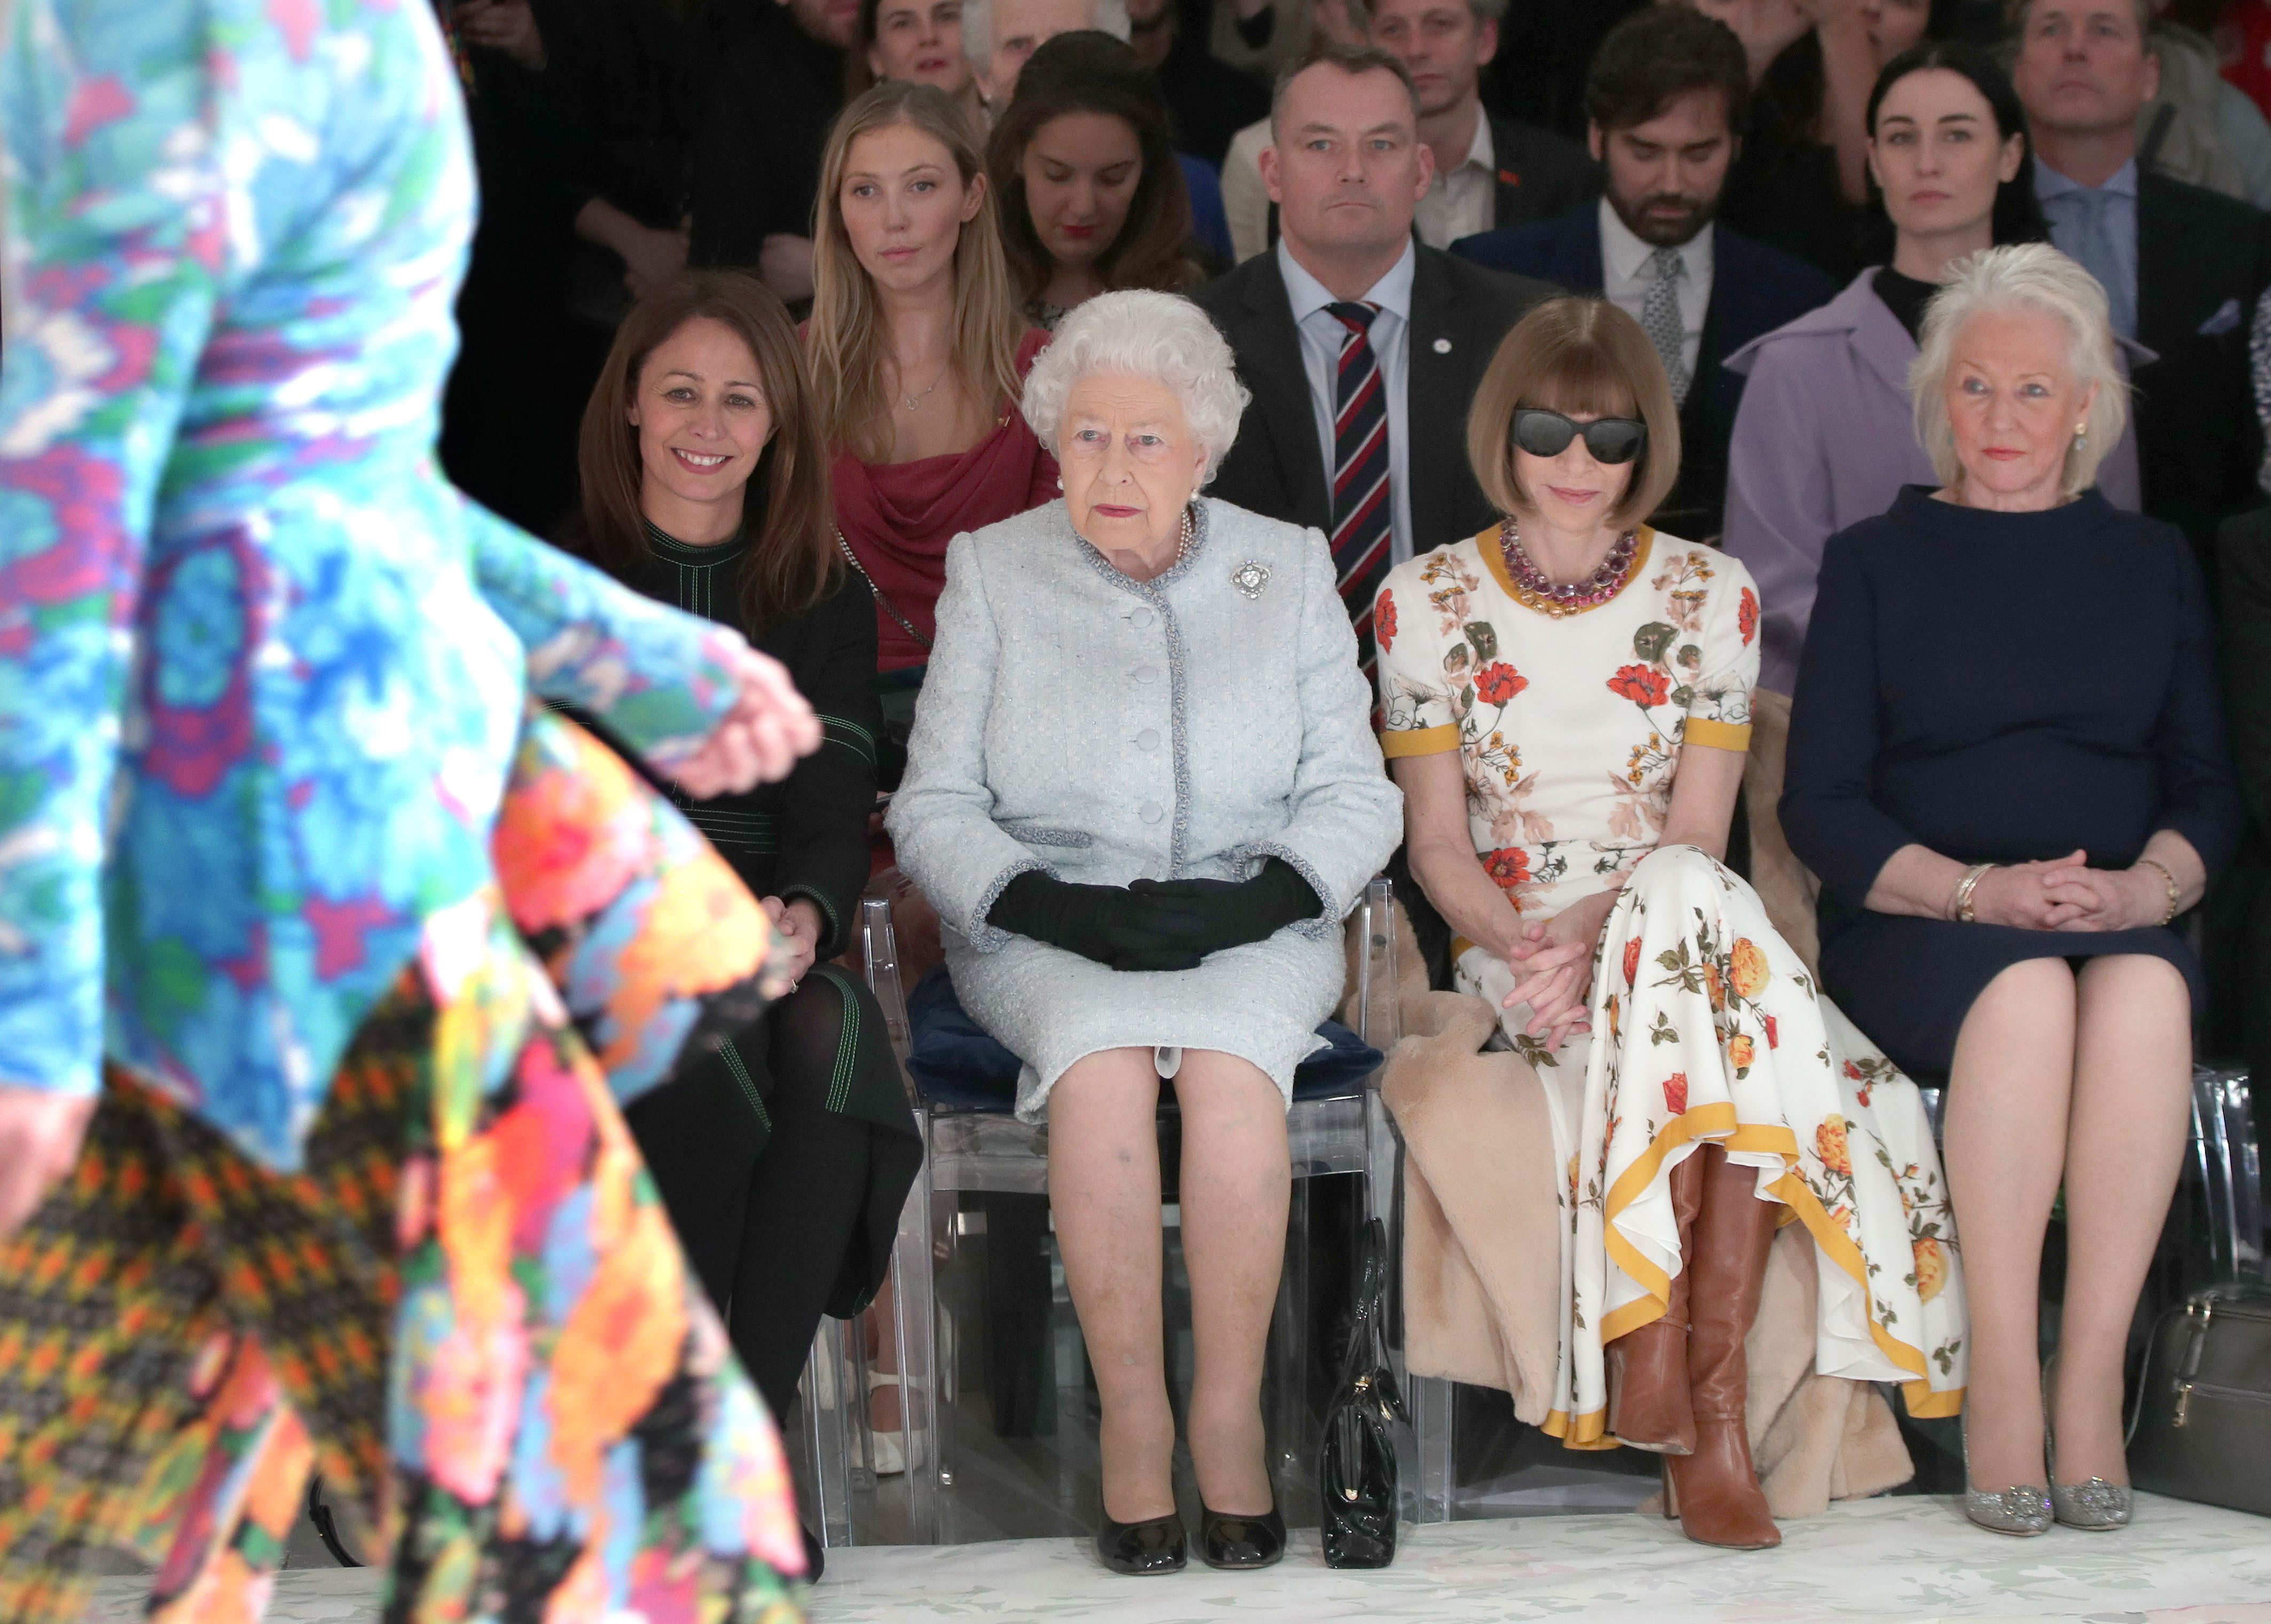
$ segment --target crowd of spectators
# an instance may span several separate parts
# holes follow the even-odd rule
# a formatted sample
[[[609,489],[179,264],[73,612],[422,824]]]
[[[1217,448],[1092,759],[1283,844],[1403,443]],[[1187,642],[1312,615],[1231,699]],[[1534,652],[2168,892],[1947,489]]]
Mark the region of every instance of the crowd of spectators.
[[[878,1058],[854,1054],[864,989],[828,969],[860,887],[893,897],[916,965],[944,953],[970,1010],[1021,1057],[1020,1111],[1056,1097],[1058,1235],[1105,1400],[1106,1561],[1133,1573],[1178,1564],[1157,1315],[1157,1166],[1128,1167],[1158,1093],[1127,974],[1236,960],[1285,998],[1191,982],[1175,1018],[1264,1032],[1270,1065],[1200,1046],[1160,1059],[1233,1194],[1182,1196],[1202,1343],[1193,1440],[1219,1566],[1275,1559],[1255,1399],[1273,1271],[1213,1233],[1277,1233],[1284,1142],[1247,1135],[1337,995],[1338,947],[1288,936],[1382,864],[1398,879],[1433,979],[1508,1008],[1505,1039],[1543,1073],[1583,1049],[1590,956],[1632,969],[1649,905],[1761,947],[1747,991],[1773,1048],[1815,973],[1856,1020],[1802,1041],[1859,1078],[1888,1065],[1954,1079],[1947,1172],[1998,1307],[1973,1316],[1987,1524],[2039,1532],[2026,1458],[2041,1446],[2030,1283],[2059,1175],[2104,1264],[2074,1270],[2058,1423],[2118,1488],[2118,1348],[2172,1171],[2169,1099],[2105,1105],[2109,1058],[2182,1091],[2173,1032],[2271,1068],[2271,704],[2260,673],[2271,649],[2271,137],[2245,56],[2260,6],[2091,0],[460,0],[445,13],[466,81],[483,191],[443,454],[468,493],[667,600],[768,634],[840,736],[783,786],[703,823],[801,952],[773,1047],[699,1084],[778,1096],[772,1136],[712,1144],[687,1092],[633,1117],[705,1282],[774,1310],[733,1329],[777,1404],[819,1313],[875,1291],[907,1150]],[[1742,1158],[1718,1151],[1649,1187],[1692,1270],[1653,1333],[1565,1345],[1560,1398],[1674,1460],[1691,1536],[1751,1547],[1776,1538],[1741,1443],[1741,1346],[1768,1236]],[[1114,841],[1140,847],[1203,756],[1253,804],[1318,809],[1332,864],[1228,820],[1218,845],[1270,860],[1234,905],[1202,889],[1129,903]],[[1083,714],[1126,711],[1125,774],[1104,788],[1052,726],[1085,667],[1046,631],[1055,617],[1122,602],[1130,652]],[[1158,641],[1165,586],[1210,546],[1288,618],[1280,640]],[[1727,1071],[1726,1103],[1901,1140],[1897,1112],[1761,1056]],[[1991,1051],[2074,1136],[2033,1155],[1984,1153],[2018,1119],[1978,1081]],[[1607,1169],[1673,1103],[1596,1120],[1556,1149]],[[1041,557],[1036,510],[1060,498],[1105,577]],[[1550,615],[1552,665],[1516,676],[1492,618]],[[1723,1023],[1723,1010],[1633,990],[1627,1021]],[[1350,726],[1358,668],[1407,819]],[[1693,1390],[1664,1376],[1669,1331],[1721,1350]],[[2066,576],[2066,557],[2134,561],[2126,598]],[[795,1227],[800,1267],[769,1270],[742,1235]],[[1471,726],[1483,703],[1524,721],[1526,754]],[[1311,579],[1285,525],[1322,533],[1335,569]],[[2105,1170],[2126,1133],[2152,1166],[2129,1185]],[[1981,816],[1950,763],[2012,792]],[[1277,695],[1287,740],[1240,752]],[[2107,934],[2060,958],[2034,940],[2051,929]],[[2050,741],[2029,766],[1993,756],[2031,728]],[[907,774],[886,834],[866,812]],[[2104,1495],[2056,1514],[2111,1523]]]

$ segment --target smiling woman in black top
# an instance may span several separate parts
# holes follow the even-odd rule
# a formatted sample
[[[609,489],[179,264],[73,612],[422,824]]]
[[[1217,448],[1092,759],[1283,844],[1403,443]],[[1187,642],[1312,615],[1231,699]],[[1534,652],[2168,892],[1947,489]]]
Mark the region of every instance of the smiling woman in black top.
[[[626,1112],[692,1262],[729,1322],[735,1348],[776,1415],[788,1412],[820,1315],[856,1313],[881,1285],[897,1219],[921,1154],[878,1008],[858,979],[823,961],[841,952],[867,868],[867,822],[875,802],[875,620],[866,590],[847,591],[832,552],[827,469],[796,330],[778,299],[745,274],[683,272],[650,291],[622,324],[582,425],[579,549],[648,596],[735,627],[786,666],[825,725],[825,743],[778,785],[681,807],[774,916],[797,985],[747,1037],[689,1066]]]

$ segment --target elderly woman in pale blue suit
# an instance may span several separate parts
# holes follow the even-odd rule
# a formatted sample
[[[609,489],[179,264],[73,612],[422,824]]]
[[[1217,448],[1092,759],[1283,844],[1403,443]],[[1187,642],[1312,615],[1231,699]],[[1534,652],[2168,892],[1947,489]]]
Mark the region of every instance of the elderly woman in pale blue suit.
[[[1291,1188],[1284,1113],[1294,1071],[1343,990],[1340,921],[1398,840],[1401,796],[1384,777],[1351,626],[1323,536],[1195,495],[1229,447],[1245,401],[1227,346],[1197,308],[1173,295],[1130,291],[1098,296],[1071,317],[1032,370],[1023,410],[1062,465],[1065,499],[954,540],[934,652],[890,825],[902,867],[938,907],[956,991],[978,1021],[1023,1059],[1019,1114],[1050,1117],[1050,1189],[1058,1238],[1102,1398],[1103,1560],[1121,1572],[1172,1571],[1186,1558],[1169,1476],[1175,1433],[1162,1369],[1160,1192],[1154,1123],[1161,1076],[1173,1076],[1183,1123],[1182,1235],[1191,1279],[1195,1360],[1188,1434],[1206,1516],[1201,1553],[1216,1566],[1264,1566],[1284,1545],[1263,1454],[1258,1388]]]

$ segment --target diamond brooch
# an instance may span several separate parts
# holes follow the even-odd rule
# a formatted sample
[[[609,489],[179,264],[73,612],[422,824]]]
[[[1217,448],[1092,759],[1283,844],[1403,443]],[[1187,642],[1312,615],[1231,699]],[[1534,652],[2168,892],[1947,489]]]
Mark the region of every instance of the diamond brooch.
[[[1269,580],[1270,573],[1267,566],[1250,559],[1239,565],[1231,574],[1232,584],[1248,600],[1256,600],[1261,596]]]

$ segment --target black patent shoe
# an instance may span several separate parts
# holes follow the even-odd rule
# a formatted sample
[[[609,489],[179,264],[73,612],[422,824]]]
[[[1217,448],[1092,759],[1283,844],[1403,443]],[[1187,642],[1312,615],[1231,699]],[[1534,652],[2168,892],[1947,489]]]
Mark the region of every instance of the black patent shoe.
[[[1210,1567],[1225,1569],[1264,1568],[1280,1561],[1285,1548],[1286,1531],[1281,1513],[1276,1509],[1260,1516],[1218,1514],[1202,1506],[1201,1556]]]
[[[1179,1514],[1130,1523],[1121,1523],[1104,1515],[1096,1540],[1097,1552],[1104,1565],[1114,1572],[1136,1577],[1181,1571],[1187,1562],[1187,1538]]]

